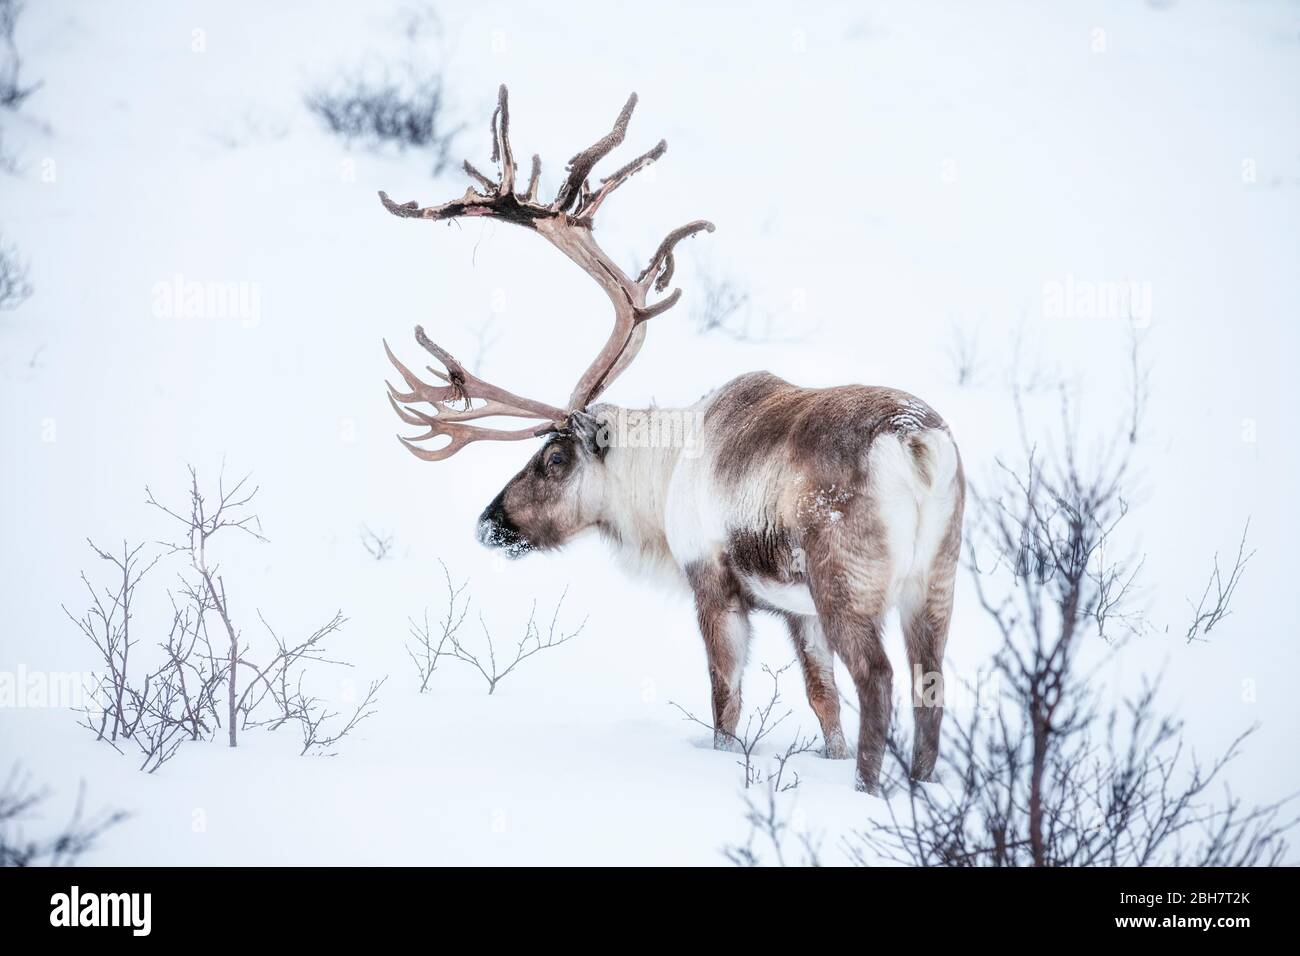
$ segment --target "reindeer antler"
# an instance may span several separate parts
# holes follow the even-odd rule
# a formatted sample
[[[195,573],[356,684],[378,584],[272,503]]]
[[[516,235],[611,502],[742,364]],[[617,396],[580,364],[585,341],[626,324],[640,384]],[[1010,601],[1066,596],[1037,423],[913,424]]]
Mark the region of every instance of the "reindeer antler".
[[[665,291],[674,271],[673,250],[677,243],[701,231],[714,231],[713,223],[697,220],[670,232],[635,281],[622,271],[597,244],[592,233],[595,213],[613,191],[664,154],[668,145],[663,141],[606,177],[594,191],[588,179],[595,165],[622,142],[638,97],[632,93],[608,134],[572,158],[566,166],[567,175],[552,202],[544,205],[537,200],[541,158],[533,155],[528,183],[523,194],[514,189],[517,170],[509,138],[508,90],[502,84],[491,122],[493,158],[501,170],[495,183],[467,161],[463,168],[481,189],[470,186],[462,197],[434,207],[420,207],[414,201],[398,205],[382,191],[378,195],[389,212],[400,217],[438,220],[482,215],[521,225],[540,234],[592,277],[609,296],[616,317],[610,336],[574,387],[565,409],[524,398],[476,377],[416,327],[416,341],[442,363],[446,373],[428,369],[446,385],[434,387],[420,380],[397,360],[385,342],[385,351],[412,391],[403,393],[389,385],[390,399],[403,422],[428,426],[428,432],[414,439],[401,439],[412,452],[426,460],[442,460],[476,440],[520,440],[561,428],[570,414],[591,404],[633,360],[644,340],[646,321],[674,306],[682,294],[678,288],[654,304],[646,304],[649,290]],[[542,419],[543,425],[506,431],[465,425],[464,421],[502,416]],[[450,444],[432,451],[411,444],[440,435],[450,436]],[[432,404],[438,414],[432,416],[406,406],[416,401]]]

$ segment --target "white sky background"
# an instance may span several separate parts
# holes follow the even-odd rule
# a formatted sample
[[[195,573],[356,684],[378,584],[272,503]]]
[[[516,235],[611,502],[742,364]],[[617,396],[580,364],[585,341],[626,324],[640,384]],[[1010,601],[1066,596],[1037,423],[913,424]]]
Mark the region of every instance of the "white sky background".
[[[427,157],[348,150],[302,108],[303,93],[343,68],[416,62],[442,71],[454,119],[468,125],[453,152],[488,168],[487,121],[499,82],[510,85],[515,154],[543,156],[543,191],[553,190],[565,159],[606,131],[630,90],[641,97],[626,144],[609,169],[666,137],[669,153],[601,208],[600,240],[619,261],[637,269],[669,228],[703,216],[719,228],[678,248],[683,304],[656,320],[641,356],[608,397],[624,404],[687,403],[741,371],[766,367],[800,384],[887,383],[919,394],[949,419],[975,483],[1015,446],[1004,380],[1017,330],[1043,365],[1079,382],[1089,427],[1104,432],[1124,412],[1127,322],[1044,316],[1044,287],[1066,279],[1149,283],[1152,402],[1132,531],[1147,560],[1144,598],[1159,629],[1122,657],[1117,688],[1164,667],[1167,702],[1207,754],[1256,720],[1263,726],[1230,777],[1235,790],[1260,800],[1299,790],[1297,670],[1295,368],[1300,292],[1300,13],[1297,3],[936,3],[608,5],[443,4],[410,41],[411,4],[37,2],[19,26],[28,75],[45,83],[3,133],[19,173],[1,176],[0,228],[29,261],[35,296],[0,320],[0,596],[0,670],[83,670],[94,664],[58,605],[79,606],[78,569],[93,571],[83,540],[158,539],[165,531],[142,504],[144,486],[179,501],[187,464],[255,475],[269,545],[238,542],[223,559],[251,632],[257,608],[292,633],[316,627],[339,605],[351,620],[333,649],[356,663],[355,680],[391,673],[381,712],[334,761],[302,761],[277,742],[189,748],[153,778],[86,737],[65,711],[0,711],[0,764],[19,760],[65,794],[82,777],[95,797],[138,812],[93,862],[323,862],[718,861],[717,846],[742,833],[737,771],[665,702],[708,714],[708,677],[689,605],[617,574],[596,542],[504,567],[472,542],[472,519],[527,455],[522,446],[476,447],[443,465],[421,464],[394,443],[380,336],[414,358],[409,328],[419,322],[462,359],[474,353],[473,326],[492,316],[500,334],[485,370],[521,392],[560,401],[605,336],[608,307],[592,283],[531,236],[503,225],[399,223],[380,209],[374,191],[429,204],[464,191],[455,168],[433,181]],[[434,695],[416,696],[402,646],[407,616],[440,612],[436,558],[450,561],[503,633],[570,584],[568,608],[591,621],[577,642],[531,661],[487,700],[468,673],[440,673]],[[702,271],[734,280],[790,342],[753,346],[694,334],[690,311]],[[1248,517],[1257,550],[1230,618],[1207,645],[1184,647],[1178,636],[1216,550],[1229,552]],[[258,284],[257,323],[156,318],[152,289],[174,277]],[[808,824],[834,836],[874,811],[852,788],[851,764],[807,760],[799,800]],[[949,648],[950,673],[969,674],[994,644],[965,581]],[[978,337],[984,370],[974,386],[957,388],[946,353],[955,325]],[[375,565],[356,540],[361,522],[396,532],[398,558]],[[757,664],[792,656],[775,626],[762,624],[747,687],[761,687]],[[785,692],[805,730],[815,727],[795,677]],[[1050,428],[1054,404],[1035,407]]]

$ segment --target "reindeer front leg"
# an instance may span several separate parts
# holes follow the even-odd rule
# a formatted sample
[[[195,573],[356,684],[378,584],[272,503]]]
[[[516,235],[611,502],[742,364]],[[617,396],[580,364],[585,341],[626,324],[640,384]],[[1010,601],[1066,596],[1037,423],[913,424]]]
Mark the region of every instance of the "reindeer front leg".
[[[785,618],[803,673],[808,701],[822,728],[825,745],[824,756],[830,759],[847,759],[852,756],[844,737],[841,724],[840,699],[834,676],[834,658],[826,636],[816,617],[788,614]]]
[[[741,710],[741,680],[750,638],[749,607],[733,575],[719,558],[693,564],[686,570],[694,592],[698,624],[705,644],[711,686],[715,749],[735,749],[736,732]]]

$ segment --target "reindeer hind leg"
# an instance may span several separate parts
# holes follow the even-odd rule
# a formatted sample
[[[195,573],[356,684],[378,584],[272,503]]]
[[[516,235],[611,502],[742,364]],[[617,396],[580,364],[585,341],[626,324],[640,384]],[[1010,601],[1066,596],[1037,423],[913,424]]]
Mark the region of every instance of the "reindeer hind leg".
[[[918,569],[906,583],[901,595],[900,612],[907,650],[914,723],[913,753],[910,775],[916,781],[933,781],[938,758],[945,691],[943,660],[952,613],[955,580],[961,544],[962,499],[960,495],[943,525],[943,533],[927,566]]]

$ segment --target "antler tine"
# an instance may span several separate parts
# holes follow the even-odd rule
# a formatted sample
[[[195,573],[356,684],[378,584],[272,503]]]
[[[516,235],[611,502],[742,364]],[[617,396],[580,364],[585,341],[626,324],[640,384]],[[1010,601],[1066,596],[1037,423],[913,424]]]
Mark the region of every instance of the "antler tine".
[[[387,382],[390,403],[401,420],[412,425],[423,425],[428,431],[412,439],[398,437],[415,455],[429,461],[442,461],[470,442],[482,440],[514,441],[537,436],[553,429],[568,416],[566,411],[553,406],[523,398],[486,382],[469,372],[449,353],[428,339],[421,327],[416,327],[416,338],[419,344],[440,360],[448,370],[446,375],[429,369],[449,384],[442,386],[432,386],[420,379],[396,358],[385,340],[384,347],[389,359],[401,374],[411,391],[404,394]],[[542,423],[515,430],[493,429],[464,425],[463,422],[490,417],[512,417],[542,419]],[[438,449],[421,449],[412,442],[424,441],[442,435],[452,437],[451,443]],[[430,415],[406,405],[414,402],[425,402],[433,406],[438,414]],[[464,402],[465,408],[453,408],[448,402]]]
[[[675,269],[673,250],[677,243],[702,231],[712,233],[716,228],[711,222],[704,220],[696,220],[672,231],[661,243],[647,266],[637,277],[637,283],[647,288],[652,280],[656,291],[664,291],[671,279]]]
[[[584,202],[576,214],[589,222],[593,219],[598,208],[609,195],[631,177],[663,156],[667,148],[666,140],[661,139],[657,145],[621,168],[611,175],[601,180],[601,186],[588,201]]]
[[[611,131],[591,146],[572,157],[566,167],[569,173],[565,181],[561,186],[551,207],[561,212],[567,211],[579,194],[581,187],[596,164],[623,141],[633,111],[637,102],[637,93],[632,93],[621,111]]]
[[[425,426],[426,432],[413,438],[397,437],[412,453],[426,461],[440,461],[450,457],[470,442],[486,440],[514,441],[532,438],[554,430],[568,415],[564,410],[517,396],[486,382],[469,372],[449,353],[428,339],[422,328],[417,326],[416,338],[420,345],[440,360],[448,370],[446,375],[429,369],[449,384],[441,387],[432,386],[422,381],[396,358],[385,341],[385,351],[412,391],[408,393],[400,392],[388,383],[390,403],[401,420],[408,424]],[[495,429],[467,425],[463,422],[490,417],[514,417],[542,419],[539,423],[515,430]],[[415,443],[446,435],[452,440],[447,445],[434,449],[420,448]],[[410,402],[428,402],[438,414],[431,415],[406,405]],[[448,402],[463,401],[465,408],[452,408]]]
[[[487,192],[494,192],[498,185],[492,181],[475,167],[466,159],[463,163],[463,170],[483,187]]]
[[[498,94],[498,104],[492,116],[492,127],[493,145],[492,160],[500,163],[502,171],[499,186],[499,195],[513,195],[515,166],[509,136],[509,120],[508,91],[505,84],[500,84]]]
[[[449,422],[456,423],[496,417],[537,418],[536,416],[497,402],[487,402],[480,406],[475,406],[463,409],[455,409],[443,403],[435,403],[436,415],[431,416],[417,409],[400,404],[402,397],[390,385],[388,399],[400,418],[408,424],[430,426],[436,422]]]
[[[397,359],[385,339],[383,343],[385,351],[390,361],[399,372],[412,392],[406,393],[398,392],[391,384],[387,383],[390,391],[396,400],[405,403],[420,401],[435,403],[462,397],[458,388],[450,385],[443,387],[432,386],[424,382]]]
[[[439,423],[426,434],[413,439],[397,436],[399,441],[418,458],[427,461],[441,461],[449,458],[466,445],[476,441],[490,440],[497,441],[518,441],[539,437],[553,430],[555,426],[551,423],[511,431],[492,429],[453,423]],[[448,436],[451,440],[447,445],[434,449],[420,448],[412,442],[427,440],[442,435]]]
[[[429,391],[443,393],[434,402],[444,402],[450,399],[478,399],[496,403],[503,408],[509,408],[520,417],[530,417],[561,421],[568,413],[554,406],[523,397],[487,382],[470,372],[448,352],[429,339],[422,327],[417,325],[415,329],[416,341],[439,360],[447,370],[448,385],[440,389],[425,386]],[[425,402],[432,399],[421,397]]]
[[[524,198],[528,202],[535,202],[539,185],[541,168],[540,156],[537,153],[532,156],[530,176],[526,194]]]

